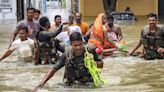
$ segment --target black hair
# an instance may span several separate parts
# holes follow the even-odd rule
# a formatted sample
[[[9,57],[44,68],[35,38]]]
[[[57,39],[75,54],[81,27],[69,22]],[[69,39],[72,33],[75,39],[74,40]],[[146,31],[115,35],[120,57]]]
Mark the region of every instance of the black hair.
[[[157,15],[153,13],[149,13],[148,17],[147,15],[148,19],[150,17],[155,17],[155,19],[157,19]]]
[[[39,24],[43,27],[45,27],[49,21],[49,19],[45,16],[41,17],[39,20]]]
[[[109,20],[110,19],[114,20],[113,16],[111,15],[110,15],[106,18]]]
[[[69,18],[72,18],[70,17],[74,18],[74,16],[73,15],[69,15],[68,19]]]
[[[83,41],[82,36],[79,32],[73,32],[70,36],[70,42],[77,41]]]
[[[33,12],[41,14],[40,10],[39,9],[35,9],[35,11]]]
[[[27,9],[27,13],[30,9],[31,10],[35,11],[35,8],[31,7],[28,7]]]
[[[125,10],[126,11],[130,11],[130,7],[128,5]]]
[[[18,29],[21,30],[25,30],[26,33],[28,33],[28,27],[24,25],[23,25]]]
[[[61,19],[61,16],[59,15],[55,15],[54,20],[56,20],[59,16]]]

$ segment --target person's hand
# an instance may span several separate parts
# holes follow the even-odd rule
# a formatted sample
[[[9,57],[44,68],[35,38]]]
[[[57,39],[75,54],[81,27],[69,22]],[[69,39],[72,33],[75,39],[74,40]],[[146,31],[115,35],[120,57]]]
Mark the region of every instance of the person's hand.
[[[159,53],[164,53],[164,48],[158,48],[157,51]]]
[[[68,22],[64,22],[61,24],[66,25],[68,24]]]
[[[40,82],[40,84],[36,86],[33,90],[33,92],[36,92],[38,89],[43,87],[43,86]]]
[[[97,63],[97,67],[102,69],[104,65],[103,61],[97,61],[99,62],[95,62]]]
[[[60,24],[58,28],[60,30],[62,30],[62,28],[64,24]]]
[[[130,52],[126,55],[131,56],[133,55],[133,52]]]

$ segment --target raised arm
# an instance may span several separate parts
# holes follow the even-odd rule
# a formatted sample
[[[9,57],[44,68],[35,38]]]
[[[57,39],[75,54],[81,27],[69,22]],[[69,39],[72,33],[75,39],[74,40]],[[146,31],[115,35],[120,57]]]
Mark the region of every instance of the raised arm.
[[[51,32],[45,31],[39,33],[41,34],[39,34],[38,38],[40,42],[44,42],[51,39],[52,38],[57,36],[62,30],[62,25],[59,25],[61,26],[57,28],[56,31]]]
[[[18,32],[17,28],[12,35],[8,49],[9,48],[10,48],[12,43],[15,39],[18,33]]]

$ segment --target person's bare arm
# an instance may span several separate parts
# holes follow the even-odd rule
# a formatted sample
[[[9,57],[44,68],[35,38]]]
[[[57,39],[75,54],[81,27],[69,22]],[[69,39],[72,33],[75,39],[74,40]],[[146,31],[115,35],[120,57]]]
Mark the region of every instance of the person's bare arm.
[[[91,31],[93,30],[93,25],[85,35],[86,36],[90,36]]]
[[[65,62],[66,58],[64,54],[59,58],[59,59],[52,69],[49,70],[47,74],[46,74],[44,78],[39,84],[40,85],[38,85],[34,88],[34,92],[38,90],[36,89],[42,88],[47,81],[56,73],[56,71],[63,67],[65,64]]]
[[[129,54],[129,55],[133,55],[133,54],[142,44],[141,40],[140,40],[135,47]]]
[[[1,61],[10,55],[13,51],[9,50],[7,50],[4,55],[0,58],[0,62]]]
[[[44,78],[39,84],[40,85],[38,85],[34,88],[34,92],[38,90],[38,89],[43,87],[46,82],[54,75],[57,70],[53,68],[49,70],[47,74],[46,74]]]
[[[157,49],[157,52],[160,53],[164,53],[164,48],[161,48],[161,47]]]
[[[36,39],[34,39],[34,63],[36,66],[39,62],[39,45]]]
[[[121,28],[119,26],[117,29],[118,34],[117,32],[118,36],[118,41],[122,40],[123,37]]]
[[[10,48],[12,43],[15,39],[18,33],[18,29],[17,31],[16,29],[12,35],[10,42],[10,44],[8,48]]]

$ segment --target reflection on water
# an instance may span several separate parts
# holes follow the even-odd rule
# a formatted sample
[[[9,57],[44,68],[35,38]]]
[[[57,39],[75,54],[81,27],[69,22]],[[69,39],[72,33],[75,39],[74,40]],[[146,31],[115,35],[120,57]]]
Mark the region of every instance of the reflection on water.
[[[153,60],[149,61],[136,57],[126,57],[120,56],[118,57],[110,57],[103,60],[105,64],[104,63],[104,67],[102,71],[102,75],[108,80],[109,80],[109,84],[107,84],[100,88],[88,88],[84,87],[76,88],[67,88],[60,85],[58,85],[58,83],[62,83],[63,75],[64,68],[60,70],[48,81],[44,87],[37,92],[60,92],[58,91],[67,92],[102,92],[100,91],[107,92],[159,92],[163,92],[164,90],[164,60]],[[13,54],[8,58],[7,58],[1,62],[0,63],[0,92],[4,91],[29,92],[37,85],[47,72],[52,66],[53,65],[45,65],[47,66],[42,65],[36,66],[32,64],[34,63],[28,63],[16,61],[16,56],[17,55]],[[123,31],[124,40],[126,40],[128,47],[129,50],[133,48],[139,39],[140,35],[141,28],[146,24],[146,16],[138,19],[139,20],[145,20],[145,21],[138,21],[136,25],[129,26],[127,25],[121,26]],[[7,47],[8,47],[11,35],[15,27],[15,23],[14,25],[10,20],[9,24],[8,22],[4,22],[4,25],[1,21],[0,32],[0,40],[1,46],[0,51],[1,49],[0,55],[0,57]]]

